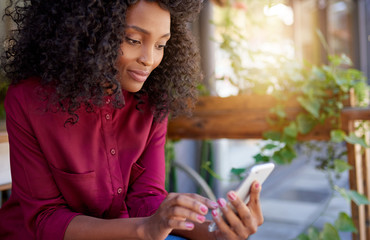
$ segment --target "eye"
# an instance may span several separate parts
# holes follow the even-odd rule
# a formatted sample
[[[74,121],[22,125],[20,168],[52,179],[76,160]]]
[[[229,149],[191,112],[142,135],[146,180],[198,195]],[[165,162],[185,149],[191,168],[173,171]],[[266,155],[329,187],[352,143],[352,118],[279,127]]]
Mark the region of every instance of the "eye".
[[[164,49],[168,46],[164,45],[158,45],[157,48],[160,49]]]
[[[132,39],[128,37],[126,37],[126,41],[131,45],[138,45],[142,43],[138,40]]]
[[[157,49],[162,50],[166,48],[167,47],[166,44],[161,45],[163,44],[159,44],[158,46],[157,44]]]

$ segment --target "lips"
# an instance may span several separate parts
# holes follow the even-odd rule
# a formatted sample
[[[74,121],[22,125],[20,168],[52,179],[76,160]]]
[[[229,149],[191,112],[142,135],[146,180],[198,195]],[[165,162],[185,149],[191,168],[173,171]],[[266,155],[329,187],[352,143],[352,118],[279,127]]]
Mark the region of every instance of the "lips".
[[[150,73],[146,71],[136,70],[128,70],[128,73],[130,77],[136,81],[141,82],[145,82],[148,77]]]

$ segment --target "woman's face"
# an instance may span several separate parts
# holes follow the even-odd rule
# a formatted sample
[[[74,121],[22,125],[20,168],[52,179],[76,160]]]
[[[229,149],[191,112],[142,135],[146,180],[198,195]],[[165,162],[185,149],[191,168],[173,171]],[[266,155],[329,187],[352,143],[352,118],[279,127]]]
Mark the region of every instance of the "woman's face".
[[[160,64],[164,54],[164,48],[170,37],[170,13],[162,8],[155,2],[148,2],[144,0],[140,0],[139,2],[129,7],[127,12],[126,19],[127,27],[125,31],[125,38],[121,46],[121,51],[119,54],[116,65],[119,73],[118,78],[123,89],[130,92],[136,92],[140,90],[151,72]]]

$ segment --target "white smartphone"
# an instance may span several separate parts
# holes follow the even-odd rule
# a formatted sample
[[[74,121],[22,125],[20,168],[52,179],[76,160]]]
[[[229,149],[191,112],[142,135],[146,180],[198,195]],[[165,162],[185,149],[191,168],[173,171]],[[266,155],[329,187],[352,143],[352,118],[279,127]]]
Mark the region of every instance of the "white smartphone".
[[[275,166],[273,163],[264,163],[266,164],[261,164],[253,166],[250,170],[245,178],[239,186],[236,191],[237,195],[243,200],[245,204],[247,204],[250,198],[250,190],[251,186],[254,181],[258,181],[261,186],[263,183],[271,173],[273,170]],[[209,232],[211,232],[215,231],[217,227],[215,223],[213,221],[209,226]],[[232,204],[228,203],[231,208],[235,211],[231,205]]]

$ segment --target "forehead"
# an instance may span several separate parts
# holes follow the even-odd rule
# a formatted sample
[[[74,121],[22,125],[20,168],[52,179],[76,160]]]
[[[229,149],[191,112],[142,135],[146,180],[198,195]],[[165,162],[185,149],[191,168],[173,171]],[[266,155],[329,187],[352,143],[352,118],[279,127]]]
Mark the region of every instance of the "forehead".
[[[169,11],[164,9],[160,7],[158,3],[154,2],[149,2],[144,0],[140,0],[135,4],[130,6],[127,11],[126,18],[126,24],[129,26],[136,26],[142,28],[151,32],[156,32],[159,34],[165,34],[170,32],[171,17]]]

